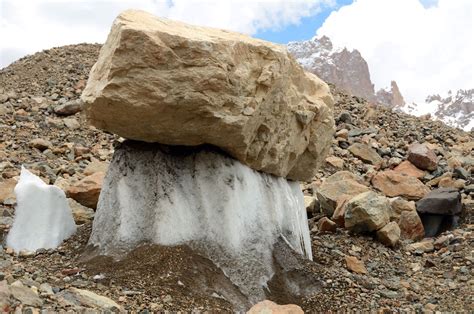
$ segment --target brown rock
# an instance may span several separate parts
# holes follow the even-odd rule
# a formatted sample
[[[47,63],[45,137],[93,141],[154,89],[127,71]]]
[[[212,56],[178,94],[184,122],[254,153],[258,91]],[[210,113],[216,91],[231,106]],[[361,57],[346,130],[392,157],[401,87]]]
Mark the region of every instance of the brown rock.
[[[323,232],[335,232],[337,228],[337,224],[328,218],[326,217],[322,217],[318,222],[318,231]]]
[[[420,179],[424,177],[426,173],[425,172],[425,171],[419,169],[415,166],[409,161],[405,160],[396,167],[395,166],[394,171],[410,176]]]
[[[349,198],[364,192],[369,191],[368,187],[360,183],[362,179],[347,171],[339,171],[326,179],[317,191],[317,196],[321,204],[321,208],[327,215],[331,216],[334,212],[337,206],[337,202],[342,199]]]
[[[386,170],[388,171],[379,172],[372,180],[372,184],[375,188],[379,190],[387,196],[391,197],[400,196],[412,200],[417,200],[422,198],[429,192],[429,188],[424,185],[421,181],[414,177],[409,176],[401,174],[392,170]]]
[[[414,201],[408,201],[400,197],[398,197],[390,199],[391,212],[390,210],[390,220],[393,221],[398,221],[402,212],[407,211],[416,211],[416,206]]]
[[[98,200],[100,193],[103,181],[105,174],[102,172],[98,172],[86,177],[78,182],[68,187],[66,192],[67,196],[75,200],[79,203],[87,207],[91,208],[96,209]]]
[[[408,245],[406,248],[407,250],[412,252],[419,251],[426,253],[433,252],[434,250],[434,243],[433,239],[427,239],[422,241],[413,243]]]
[[[93,209],[84,206],[79,203],[73,199],[71,198],[67,198],[68,202],[72,212],[76,224],[83,224],[92,221],[94,217],[95,213]]]
[[[303,310],[298,306],[294,304],[280,305],[268,300],[264,300],[254,305],[246,314],[304,314]]]
[[[353,155],[365,162],[371,164],[375,165],[380,164],[383,160],[377,152],[366,144],[358,143],[353,143],[348,149]]]
[[[326,163],[338,169],[342,169],[344,166],[344,160],[338,157],[332,156],[330,156],[326,158]]]
[[[377,237],[380,242],[387,246],[393,247],[394,246],[398,243],[400,239],[401,231],[397,223],[395,222],[390,222],[387,224],[379,230],[377,232]]]
[[[1,181],[0,182],[0,203],[2,203],[7,200],[12,200],[12,201],[16,199],[14,192],[14,189],[17,183],[16,179],[11,178]]]
[[[368,273],[363,262],[358,259],[356,258],[358,257],[350,256],[346,256],[345,259],[347,267],[350,271],[361,274],[366,274]]]
[[[30,141],[29,145],[34,148],[39,149],[37,150],[43,151],[47,149],[52,147],[52,146],[51,142],[41,138],[37,138]]]
[[[99,128],[129,139],[173,145],[193,146],[207,144],[217,146],[253,169],[296,180],[304,181],[312,179],[318,167],[324,162],[333,137],[334,123],[332,108],[334,101],[327,84],[313,74],[305,72],[301,67],[288,53],[286,47],[232,32],[190,25],[156,17],[143,11],[129,10],[120,14],[114,22],[110,33],[90,74],[87,85],[83,92],[84,109],[91,124]]]
[[[106,173],[109,166],[109,163],[107,162],[100,161],[94,158],[92,158],[91,162],[88,164],[84,170],[84,175],[88,176],[97,172],[102,172]]]
[[[414,143],[409,147],[408,154],[408,160],[414,165],[420,169],[427,170],[436,170],[437,166],[437,157],[434,151],[429,148],[424,144]]]
[[[400,228],[400,235],[402,239],[406,239],[417,240],[421,239],[425,236],[425,232],[424,227],[420,218],[417,212],[412,210],[408,211],[404,211],[402,212],[398,221],[398,224]]]
[[[336,207],[332,216],[332,220],[340,227],[343,228],[345,224],[344,218],[346,206],[347,202],[349,201],[351,197],[344,197],[337,200]]]

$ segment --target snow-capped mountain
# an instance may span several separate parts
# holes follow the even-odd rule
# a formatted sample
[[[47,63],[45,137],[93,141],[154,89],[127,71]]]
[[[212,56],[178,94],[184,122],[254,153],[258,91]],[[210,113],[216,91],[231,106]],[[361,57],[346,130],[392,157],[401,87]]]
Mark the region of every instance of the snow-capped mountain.
[[[308,41],[290,42],[287,46],[288,50],[306,70],[315,74],[322,79],[356,96],[362,97],[371,102],[381,104],[417,116],[429,114],[433,119],[440,120],[451,126],[470,131],[474,126],[474,114],[473,89],[465,90],[460,90],[454,95],[450,92],[445,98],[438,95],[427,96],[426,103],[419,104],[413,103],[406,103],[395,81],[392,81],[390,87],[375,92],[374,85],[371,80],[369,68],[367,63],[358,50],[349,50],[345,48],[335,48],[327,35],[320,38],[314,37]]]
[[[450,90],[445,98],[439,95],[432,95],[427,97],[425,103],[421,104],[412,103],[408,103],[402,106],[395,106],[396,109],[413,115],[420,116],[429,114],[433,119],[440,120],[451,126],[460,128],[466,131],[471,131],[474,127],[474,89],[470,89],[464,90],[460,89],[454,95]]]
[[[374,86],[370,79],[370,75],[367,63],[357,50],[350,51],[346,48],[340,49],[335,49],[331,41],[328,37],[324,36],[319,39],[315,37],[311,40],[298,42],[290,42],[287,47],[289,51],[306,70],[315,74],[325,81],[332,83],[339,87],[354,95],[366,98],[371,101],[375,100]]]

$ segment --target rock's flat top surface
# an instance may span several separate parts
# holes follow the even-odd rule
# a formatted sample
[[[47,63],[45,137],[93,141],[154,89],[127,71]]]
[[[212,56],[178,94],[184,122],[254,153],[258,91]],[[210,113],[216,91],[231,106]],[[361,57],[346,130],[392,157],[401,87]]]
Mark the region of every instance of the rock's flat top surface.
[[[91,73],[82,97],[88,119],[94,126],[129,139],[173,145],[194,146],[204,144],[210,144],[221,148],[240,161],[254,169],[295,180],[310,180],[326,156],[334,129],[332,114],[333,99],[327,84],[312,74],[305,72],[282,46],[228,31],[194,26],[155,17],[145,12],[129,10],[124,12],[115,20],[108,38]]]

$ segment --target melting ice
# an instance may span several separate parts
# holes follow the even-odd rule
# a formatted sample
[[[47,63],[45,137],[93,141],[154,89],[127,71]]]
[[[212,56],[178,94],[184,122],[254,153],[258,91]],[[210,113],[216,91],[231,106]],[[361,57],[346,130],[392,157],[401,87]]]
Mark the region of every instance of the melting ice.
[[[281,237],[296,251],[310,259],[312,255],[307,218],[299,183],[255,171],[235,160],[210,150],[186,151],[166,150],[161,146],[126,142],[116,151],[104,183],[94,221],[90,244],[98,246],[100,253],[114,255],[132,248],[143,242],[150,242],[165,245],[187,244],[201,252],[216,263],[246,295],[262,296],[262,287],[273,273],[272,253],[275,242]]]
[[[48,249],[55,248],[61,244],[61,242],[71,236],[76,230],[76,226],[64,192],[56,186],[48,185],[39,178],[26,169],[22,167],[19,181],[14,190],[17,201],[14,220],[12,227],[7,237],[6,244],[18,253],[20,250],[32,251],[42,248]]]

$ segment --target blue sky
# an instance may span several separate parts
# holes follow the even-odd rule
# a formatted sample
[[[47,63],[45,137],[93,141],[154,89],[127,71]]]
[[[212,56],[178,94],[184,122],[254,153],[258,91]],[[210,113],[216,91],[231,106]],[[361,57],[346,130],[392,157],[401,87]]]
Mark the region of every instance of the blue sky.
[[[282,29],[259,31],[254,36],[258,38],[274,42],[285,44],[291,41],[296,41],[307,40],[315,36],[316,30],[320,28],[328,16],[334,11],[343,6],[352,4],[353,0],[338,0],[336,6],[324,6],[321,12],[313,16],[302,18],[300,22],[296,25],[288,25]],[[437,0],[429,0],[433,2]]]

